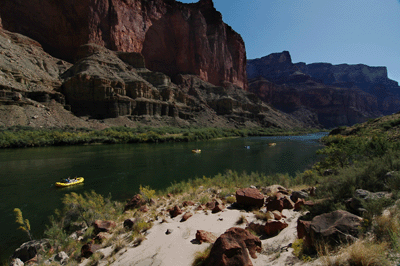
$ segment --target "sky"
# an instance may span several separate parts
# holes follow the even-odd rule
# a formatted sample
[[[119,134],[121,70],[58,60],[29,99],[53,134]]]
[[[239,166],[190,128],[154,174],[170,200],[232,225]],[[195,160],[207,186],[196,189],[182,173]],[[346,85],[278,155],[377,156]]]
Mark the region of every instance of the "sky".
[[[247,59],[259,58],[270,54],[289,50],[293,63],[302,62],[308,63],[325,62],[335,64],[363,64],[371,66],[387,66],[389,78],[400,82],[400,0],[213,0],[215,8],[222,14],[224,22],[229,25],[242,36],[246,47]],[[178,0],[184,3],[193,3],[199,1],[187,0]]]

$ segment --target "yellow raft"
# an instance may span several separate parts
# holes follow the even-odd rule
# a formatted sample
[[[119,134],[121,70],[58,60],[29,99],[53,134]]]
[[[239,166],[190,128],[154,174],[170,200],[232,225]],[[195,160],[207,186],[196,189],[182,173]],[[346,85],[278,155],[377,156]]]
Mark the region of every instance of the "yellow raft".
[[[201,150],[199,149],[194,149],[193,148],[192,153],[201,153]]]
[[[84,178],[83,177],[79,177],[74,179],[73,180],[72,178],[70,182],[57,182],[54,184],[58,187],[67,187],[82,183],[84,182]]]

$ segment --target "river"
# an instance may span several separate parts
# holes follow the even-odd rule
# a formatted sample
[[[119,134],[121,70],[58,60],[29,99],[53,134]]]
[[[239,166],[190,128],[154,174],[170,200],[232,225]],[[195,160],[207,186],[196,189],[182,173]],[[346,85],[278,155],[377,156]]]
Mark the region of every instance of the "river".
[[[139,191],[139,185],[148,186],[154,189],[164,189],[174,182],[202,176],[212,177],[229,169],[242,173],[244,170],[248,173],[255,172],[267,174],[280,173],[287,173],[293,177],[296,173],[304,170],[317,160],[315,152],[322,147],[318,140],[327,133],[319,133],[300,136],[274,137],[252,137],[216,140],[200,142],[177,143],[103,145],[9,149],[0,150],[0,220],[0,262],[6,259],[16,247],[28,240],[24,232],[18,231],[13,212],[13,208],[20,208],[25,219],[30,221],[32,231],[34,238],[40,238],[50,216],[56,208],[61,208],[61,200],[64,194],[74,192],[81,193],[92,190],[105,196],[111,195],[113,200],[125,201]],[[60,189],[55,187],[54,182],[68,177],[83,176],[85,180],[84,184]],[[192,154],[191,149],[202,149],[200,154]],[[269,142],[274,142],[277,146],[269,147]]]

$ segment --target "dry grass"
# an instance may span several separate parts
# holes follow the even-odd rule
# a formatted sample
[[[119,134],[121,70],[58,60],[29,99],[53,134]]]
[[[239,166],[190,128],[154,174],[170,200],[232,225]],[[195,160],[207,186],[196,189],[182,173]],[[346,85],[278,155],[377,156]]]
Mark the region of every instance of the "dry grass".
[[[207,260],[210,254],[210,252],[212,247],[211,243],[204,251],[200,252],[200,251],[195,253],[195,256],[194,260],[192,264],[192,266],[199,266],[206,265]]]
[[[247,224],[248,222],[245,215],[243,213],[238,219],[236,222],[236,225]]]
[[[267,221],[273,219],[274,219],[274,215],[270,211],[264,212],[258,211],[254,211],[254,214],[257,219]]]
[[[364,240],[359,240],[348,246],[343,246],[341,250],[337,253],[328,251],[330,250],[326,248],[322,257],[321,248],[319,253],[321,262],[325,265],[330,266],[337,266],[341,265],[346,266],[386,266],[392,265],[387,256],[388,244],[384,242],[380,243],[363,241]]]

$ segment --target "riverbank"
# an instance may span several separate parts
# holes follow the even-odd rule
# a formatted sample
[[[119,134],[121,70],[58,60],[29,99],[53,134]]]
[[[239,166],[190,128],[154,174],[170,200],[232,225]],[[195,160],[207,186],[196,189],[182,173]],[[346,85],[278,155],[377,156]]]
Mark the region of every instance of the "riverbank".
[[[0,127],[0,148],[21,148],[32,147],[55,146],[85,145],[94,144],[113,144],[136,143],[186,142],[232,137],[263,136],[282,136],[299,135],[319,132],[319,129],[304,129],[302,128],[290,130],[277,128],[243,128],[239,129],[217,128],[189,128],[161,127],[157,128],[147,127],[138,127],[134,128],[124,127],[113,127],[100,130],[96,130],[84,128],[75,128],[71,127],[42,129],[24,126],[16,126],[12,127]]]
[[[215,228],[226,221],[226,226],[231,228],[234,219],[241,226],[250,228],[261,241],[262,248],[256,253],[257,258],[264,258],[267,253],[268,260],[260,260],[262,264],[281,265],[285,263],[311,265],[394,265],[399,262],[400,240],[400,205],[398,201],[400,193],[400,147],[397,136],[399,129],[398,117],[393,117],[393,122],[382,119],[381,123],[377,120],[342,131],[342,135],[333,134],[322,139],[326,145],[320,153],[326,156],[311,168],[291,178],[284,175],[265,176],[256,174],[240,174],[229,172],[209,178],[202,177],[176,183],[165,190],[157,192],[148,187],[141,188],[138,196],[131,199],[131,205],[120,204],[107,200],[100,204],[84,196],[69,194],[65,200],[66,207],[50,228],[51,234],[47,233],[48,237],[53,240],[53,250],[66,252],[72,265],[122,265],[128,261],[135,261],[146,264],[154,256],[161,263],[168,249],[152,250],[149,242],[167,240],[171,242],[159,242],[161,248],[169,247],[171,251],[180,249],[174,243],[179,244],[182,236],[191,248],[190,252],[178,253],[188,262],[190,257],[201,265],[201,261],[206,261],[219,244],[207,251],[203,250],[202,255],[193,254],[195,244],[190,241],[198,238],[193,237],[194,228],[188,226],[184,223],[205,223],[203,219],[212,218]],[[294,227],[293,220],[299,220],[305,226],[315,223],[322,216],[344,214],[355,222],[349,231],[343,231],[344,226],[331,231],[344,233],[348,236],[337,242],[328,242],[334,236],[315,238],[299,233],[299,222],[296,223],[296,232],[287,230]],[[292,198],[294,190],[306,200],[300,212],[280,211],[286,218],[279,216],[268,217],[268,211],[273,210],[271,203],[287,199],[286,195],[296,204],[301,202]],[[250,188],[262,194],[263,204],[258,206],[255,211],[240,207],[240,190]],[[116,223],[108,232],[110,238],[97,241],[98,237],[90,220],[105,220]],[[265,229],[268,223],[285,222],[288,226],[278,229],[277,235],[265,238],[265,231],[256,232],[258,226],[249,227],[253,221]],[[88,227],[83,234],[81,239],[73,240],[65,237],[77,231],[67,231],[66,221],[79,225],[85,220]],[[80,205],[90,211],[80,212],[91,216],[79,217],[72,220],[66,214],[75,214],[71,210],[71,205],[78,211]],[[278,247],[270,246],[268,240],[275,241],[275,237],[283,237],[288,243],[281,243]],[[88,243],[92,254],[86,258],[81,248]],[[235,213],[235,209],[243,212],[243,217],[228,218],[227,214]],[[271,193],[267,188],[274,184],[278,184],[283,188]],[[132,219],[134,226],[128,230],[124,226],[127,219]],[[187,211],[193,215],[186,221],[181,221]],[[216,238],[227,228],[219,228]],[[214,206],[202,208],[210,202],[214,202]],[[47,253],[43,256],[48,259],[53,254]],[[370,130],[369,126],[374,126],[377,130]],[[252,260],[254,265],[260,265],[257,261]],[[149,256],[143,258],[145,250]],[[175,215],[179,209],[183,212]],[[86,205],[93,201],[94,205]],[[335,218],[334,223],[340,220]]]

